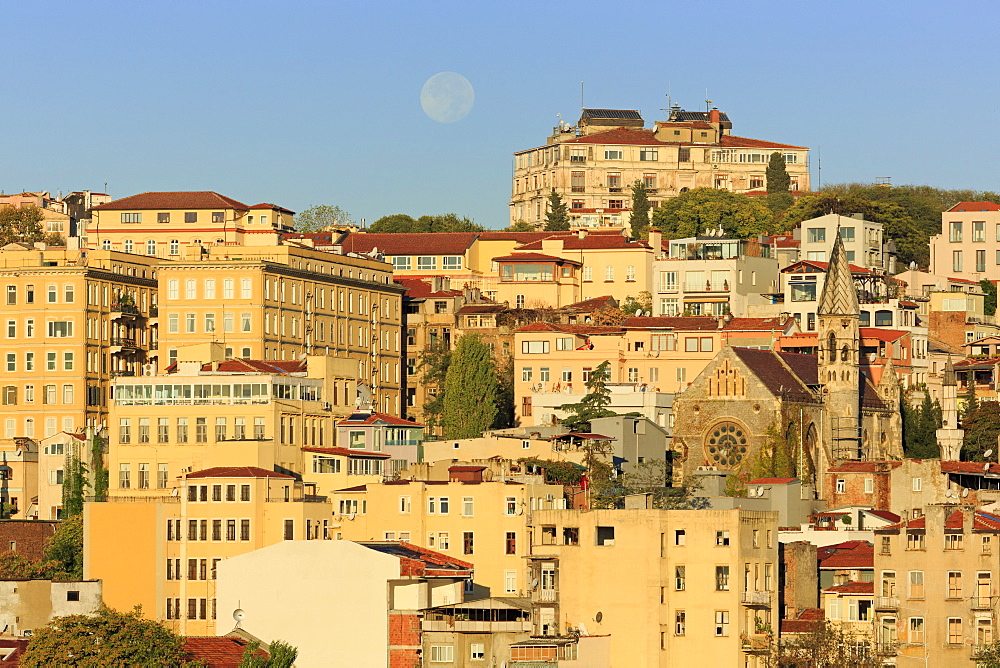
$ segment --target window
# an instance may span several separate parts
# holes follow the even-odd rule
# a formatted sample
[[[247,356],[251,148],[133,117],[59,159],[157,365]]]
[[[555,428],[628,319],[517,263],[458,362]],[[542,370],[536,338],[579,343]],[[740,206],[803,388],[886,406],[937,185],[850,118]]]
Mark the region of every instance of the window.
[[[836,493],[844,493],[846,490],[846,479],[836,479]]]
[[[505,532],[505,554],[512,555],[516,554],[516,532]]]
[[[623,151],[620,149],[605,149],[604,158],[606,160],[623,160]]]
[[[433,256],[419,256],[418,259],[417,266],[418,270],[437,270],[437,258]]]
[[[918,599],[924,598],[924,571],[909,571],[909,598]]]
[[[463,532],[463,554],[470,555],[474,553],[474,532]]]
[[[675,568],[675,591],[681,591],[685,590],[686,584],[686,567],[683,565],[677,565]]]
[[[639,157],[640,161],[658,161],[658,148],[644,148],[639,150]]]
[[[807,228],[807,239],[809,243],[820,243],[826,241],[826,228]]]
[[[729,591],[730,566],[726,565],[727,566],[716,566],[715,571],[716,591]]]
[[[550,342],[544,340],[542,341],[522,341],[522,354],[546,354],[550,352]]]
[[[682,546],[686,545],[686,530],[674,530],[674,546]]]
[[[986,250],[976,250],[976,272],[984,272],[986,268]]]
[[[874,480],[871,478],[866,478],[864,481],[864,492],[867,494],[874,494]]]
[[[925,535],[922,533],[907,533],[907,550],[925,550]]]
[[[955,243],[963,241],[963,222],[951,222],[949,225],[949,241]]]
[[[128,489],[131,487],[130,480],[130,464],[126,463],[121,463],[119,473],[119,489]]]
[[[615,542],[615,528],[610,526],[598,526],[596,529],[596,544],[599,546],[614,546]]]
[[[716,542],[717,546],[729,546],[730,542],[729,530],[723,531],[716,531]]]
[[[962,258],[962,251],[953,251],[953,271],[961,272],[963,263]]]
[[[958,599],[962,597],[962,572],[958,571],[951,571],[947,573],[948,587],[948,598]]]
[[[472,517],[474,513],[474,497],[463,497],[463,506],[462,515],[465,517]]]
[[[683,636],[686,632],[686,614],[684,610],[677,610],[675,613],[675,630],[674,628],[675,635]]]
[[[718,637],[729,636],[729,611],[715,611],[715,631],[714,635]]]
[[[944,537],[944,550],[963,550],[963,534],[946,534]]]
[[[924,641],[924,619],[920,617],[911,617],[909,620],[909,631],[908,642],[922,644]]]
[[[444,663],[450,663],[454,662],[454,647],[450,645],[430,645],[430,660],[433,664],[435,662]]]
[[[608,264],[605,268],[605,282],[614,282],[614,266]]]
[[[73,321],[49,321],[47,324],[48,336],[51,338],[65,338],[72,337],[73,333]]]

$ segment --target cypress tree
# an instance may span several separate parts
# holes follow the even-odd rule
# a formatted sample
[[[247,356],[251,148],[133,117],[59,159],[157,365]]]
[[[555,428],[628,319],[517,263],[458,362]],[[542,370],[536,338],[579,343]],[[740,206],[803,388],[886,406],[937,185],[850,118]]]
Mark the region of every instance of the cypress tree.
[[[632,208],[630,216],[630,223],[632,238],[645,240],[644,239],[648,238],[648,233],[650,221],[649,216],[650,206],[647,189],[643,181],[638,180],[631,186],[632,196]],[[654,253],[658,250],[654,248]]]
[[[546,231],[568,231],[570,227],[567,207],[561,196],[553,189],[548,197],[549,203],[548,210],[545,215],[546,223],[544,229]]]
[[[790,186],[790,178],[787,172],[785,160],[782,154],[777,151],[771,154],[766,171],[766,188],[768,194],[783,193],[788,193]]]
[[[444,437],[448,439],[468,438],[475,437],[492,428],[497,421],[499,410],[500,387],[490,348],[478,335],[470,334],[460,338],[452,354],[445,378],[442,419]]]

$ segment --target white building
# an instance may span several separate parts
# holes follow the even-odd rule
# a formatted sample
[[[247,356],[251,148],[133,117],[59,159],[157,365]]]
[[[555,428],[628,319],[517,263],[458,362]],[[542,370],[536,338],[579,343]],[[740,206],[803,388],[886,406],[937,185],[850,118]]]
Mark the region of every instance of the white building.
[[[828,214],[805,221],[799,224],[800,242],[800,259],[823,262],[829,261],[829,252],[838,229],[842,238],[848,261],[862,268],[892,273],[894,269],[894,247],[891,242],[885,243],[882,224],[864,220],[861,214],[846,216],[835,214]]]

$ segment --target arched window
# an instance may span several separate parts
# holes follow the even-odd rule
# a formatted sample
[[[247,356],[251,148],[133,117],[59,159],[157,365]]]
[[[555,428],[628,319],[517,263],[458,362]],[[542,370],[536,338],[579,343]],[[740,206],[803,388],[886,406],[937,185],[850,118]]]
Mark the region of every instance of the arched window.
[[[708,432],[705,437],[704,447],[707,458],[711,464],[729,468],[734,468],[738,466],[746,455],[750,446],[749,440],[743,428],[735,423],[728,421],[723,421],[713,426]]]
[[[169,255],[179,255],[179,239],[171,239],[169,242]]]
[[[105,250],[111,250],[111,241],[107,239],[106,239],[102,241],[102,249]]]
[[[132,253],[134,249],[133,240],[129,239],[125,239],[123,242],[123,246],[124,252],[128,253]]]
[[[859,316],[859,326],[864,327],[869,327],[871,320],[871,316],[870,312],[866,311],[860,311]]]
[[[841,354],[841,361],[845,362],[849,360],[849,350],[847,345],[846,344],[842,347]]]
[[[875,312],[875,327],[893,327],[893,313],[889,310],[880,310]]]
[[[836,360],[836,338],[834,333],[830,332],[828,336],[828,361],[832,362]]]
[[[156,256],[156,241],[151,239],[146,241],[146,254],[150,256]]]

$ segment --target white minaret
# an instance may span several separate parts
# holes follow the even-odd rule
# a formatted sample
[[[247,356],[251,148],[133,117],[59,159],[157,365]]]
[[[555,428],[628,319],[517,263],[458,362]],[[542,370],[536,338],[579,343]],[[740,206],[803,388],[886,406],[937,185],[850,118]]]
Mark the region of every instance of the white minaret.
[[[941,408],[942,412],[942,427],[935,432],[940,448],[940,459],[950,461],[958,461],[964,437],[964,430],[958,428],[957,387],[956,377],[950,356],[945,367],[943,375]]]

